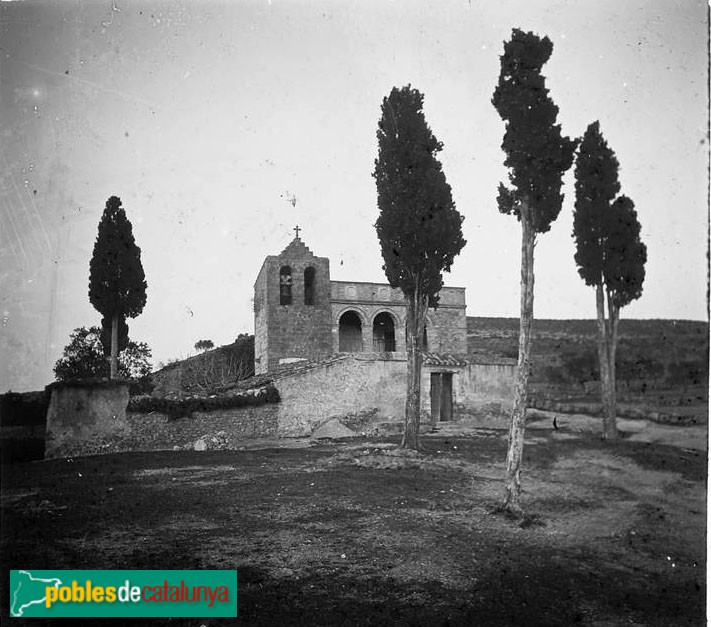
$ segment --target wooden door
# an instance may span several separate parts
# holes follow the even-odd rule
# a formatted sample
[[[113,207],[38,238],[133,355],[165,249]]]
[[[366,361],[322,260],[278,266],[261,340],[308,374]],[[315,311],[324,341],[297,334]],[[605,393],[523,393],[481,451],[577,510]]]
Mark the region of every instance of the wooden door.
[[[453,390],[452,373],[431,373],[430,378],[431,378],[430,391],[432,424],[439,422],[450,421],[453,419],[453,403],[452,394]]]
[[[452,393],[453,389],[452,382],[452,373],[442,373],[442,379],[440,399],[440,421],[451,421],[453,418],[453,404]]]
[[[430,389],[431,405],[431,420],[433,425],[440,421],[441,398],[442,386],[442,380],[441,373],[431,373],[430,377],[431,381]]]

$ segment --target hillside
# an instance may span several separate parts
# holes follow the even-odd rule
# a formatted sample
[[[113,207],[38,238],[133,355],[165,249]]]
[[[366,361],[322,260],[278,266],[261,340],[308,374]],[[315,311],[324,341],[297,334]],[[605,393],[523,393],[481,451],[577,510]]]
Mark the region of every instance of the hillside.
[[[233,343],[215,348],[184,359],[176,361],[149,375],[154,393],[160,396],[213,393],[222,387],[253,375],[254,371],[254,335],[241,334]]]
[[[622,392],[645,394],[653,390],[667,390],[678,387],[683,395],[694,387],[708,388],[709,326],[707,322],[680,320],[636,320],[622,319],[619,324],[619,340],[617,356],[617,370],[618,386]],[[589,393],[598,377],[596,346],[596,320],[564,320],[536,319],[533,324],[532,383],[536,386],[577,386],[577,393]],[[468,351],[472,355],[516,358],[518,354],[518,318],[467,317]]]

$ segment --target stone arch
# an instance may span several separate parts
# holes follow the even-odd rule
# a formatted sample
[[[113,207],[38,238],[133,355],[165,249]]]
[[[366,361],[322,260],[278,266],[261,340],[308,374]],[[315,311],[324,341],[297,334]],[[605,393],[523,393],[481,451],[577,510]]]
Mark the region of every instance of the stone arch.
[[[392,317],[395,327],[398,328],[403,322],[405,317],[404,314],[400,315],[398,314],[397,310],[390,307],[379,307],[374,310],[370,319],[371,324],[375,318],[382,313],[387,313]]]
[[[349,304],[341,304],[337,305],[332,308],[332,323],[337,329],[340,318],[343,314],[349,311],[354,312],[359,318],[362,326],[365,330],[366,325],[369,324],[368,317],[365,310],[361,307],[357,305],[348,303]]]
[[[280,268],[279,275],[279,299],[280,305],[292,305],[292,271],[290,266],[285,265]]]
[[[339,352],[362,352],[363,348],[363,323],[361,315],[356,311],[352,309],[348,309],[339,314],[338,325],[338,334]]]
[[[396,337],[395,333],[396,323],[396,318],[391,312],[384,310],[376,314],[373,318],[372,324],[373,332],[373,352],[396,352]]]

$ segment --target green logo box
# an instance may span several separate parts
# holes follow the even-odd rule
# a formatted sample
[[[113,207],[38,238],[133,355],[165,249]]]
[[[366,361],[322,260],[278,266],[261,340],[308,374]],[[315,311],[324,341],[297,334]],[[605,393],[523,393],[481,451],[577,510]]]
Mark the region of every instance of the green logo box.
[[[10,570],[10,615],[14,617],[237,617],[237,570]]]

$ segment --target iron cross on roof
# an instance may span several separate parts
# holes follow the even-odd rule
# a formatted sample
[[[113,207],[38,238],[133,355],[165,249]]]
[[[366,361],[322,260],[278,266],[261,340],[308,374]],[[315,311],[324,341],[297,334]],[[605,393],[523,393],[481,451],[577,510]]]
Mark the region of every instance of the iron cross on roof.
[[[298,225],[296,225],[293,230],[295,231],[297,239],[299,237],[299,233],[301,229],[302,230]]]

